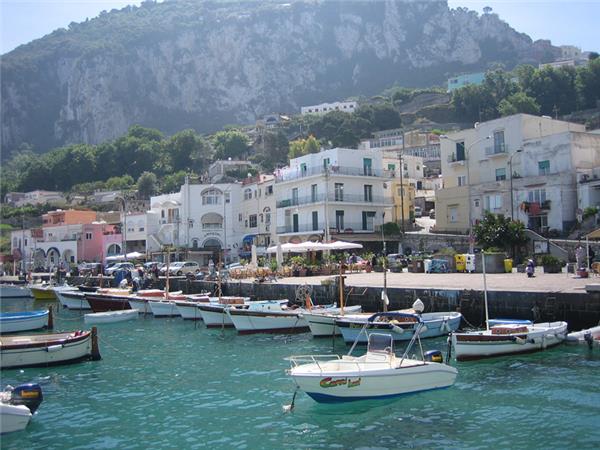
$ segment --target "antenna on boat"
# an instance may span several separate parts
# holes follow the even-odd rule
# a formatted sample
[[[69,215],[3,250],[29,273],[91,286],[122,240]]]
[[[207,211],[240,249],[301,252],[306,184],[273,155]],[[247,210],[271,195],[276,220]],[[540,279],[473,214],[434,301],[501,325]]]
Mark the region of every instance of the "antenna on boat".
[[[340,315],[344,317],[344,280],[342,264],[340,264],[339,267],[339,291],[340,311]]]
[[[484,292],[484,304],[485,312],[486,330],[490,331],[489,330],[489,321],[488,304],[487,291],[486,276],[485,255],[485,251],[482,251],[482,270],[483,274]]]

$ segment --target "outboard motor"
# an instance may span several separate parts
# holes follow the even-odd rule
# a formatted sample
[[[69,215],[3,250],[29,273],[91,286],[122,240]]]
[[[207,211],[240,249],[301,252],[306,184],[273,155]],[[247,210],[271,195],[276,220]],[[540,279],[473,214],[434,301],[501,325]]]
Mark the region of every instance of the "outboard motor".
[[[437,350],[431,350],[424,353],[424,360],[429,362],[442,363],[443,363],[443,356],[441,351]]]
[[[11,393],[10,403],[13,405],[24,405],[29,408],[29,409],[33,415],[43,401],[43,394],[40,385],[36,383],[29,383],[20,385],[14,388]]]

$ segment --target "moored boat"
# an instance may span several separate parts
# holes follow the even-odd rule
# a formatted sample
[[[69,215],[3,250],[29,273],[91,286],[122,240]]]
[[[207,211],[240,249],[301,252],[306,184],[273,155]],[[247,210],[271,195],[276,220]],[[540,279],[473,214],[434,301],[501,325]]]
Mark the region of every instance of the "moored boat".
[[[136,309],[130,309],[126,310],[108,311],[104,312],[84,314],[84,319],[85,323],[91,324],[106,323],[111,323],[120,322],[137,319],[139,315],[139,311]]]
[[[373,320],[367,319],[339,318],[335,322],[339,328],[345,342],[352,343],[359,336],[359,343],[367,343],[369,334],[374,333],[383,333],[390,334],[395,341],[403,341],[410,340],[421,322],[425,325],[421,331],[420,338],[426,338],[442,336],[458,329],[462,318],[461,313],[455,312],[434,312],[432,313],[422,313],[418,315],[419,321],[414,319],[417,315],[400,316],[397,318],[389,320],[388,316],[381,316]],[[358,336],[366,322],[369,322],[364,333]]]
[[[20,385],[14,388],[8,386],[4,391],[0,393],[0,434],[23,430],[28,424],[31,418],[43,400],[43,396],[41,388],[38,383],[31,383]]]
[[[588,344],[590,347],[595,344],[600,346],[600,325],[592,328],[582,330],[575,332],[569,333],[566,338],[566,342],[573,343]]]
[[[77,310],[87,310],[91,308],[85,297],[85,293],[78,291],[60,291],[56,293],[59,301],[62,306],[68,309]]]
[[[34,330],[45,328],[51,325],[50,312],[49,310],[37,310],[39,311],[15,312],[10,312],[0,313],[0,333],[11,333]]]
[[[65,284],[61,285],[42,284],[40,285],[30,285],[29,290],[30,288],[31,294],[35,300],[49,301],[53,301],[58,299],[57,292],[64,291],[70,291],[77,290],[77,287],[71,286]]]
[[[443,364],[440,352],[434,351],[424,354],[421,349],[421,359],[409,359],[408,354],[424,327],[418,316],[411,319],[420,323],[401,358],[394,354],[394,338],[388,334],[373,333],[368,336],[368,345],[366,354],[356,357],[351,355],[354,346],[346,356],[330,355],[303,355],[290,357],[291,367],[288,372],[295,382],[297,387],[318,402],[340,402],[360,400],[389,398],[405,394],[448,387],[454,384],[457,374],[456,368]],[[404,321],[405,313],[380,313],[390,320]],[[371,322],[381,315],[375,315],[370,318]]]
[[[118,310],[131,309],[129,302],[129,296],[132,292],[128,289],[120,289],[109,288],[105,289],[99,289],[95,292],[87,292],[84,294],[92,312],[101,312]]]
[[[239,334],[268,333],[299,333],[309,331],[308,323],[302,315],[303,310],[299,308],[295,309],[288,308],[280,305],[280,309],[264,309],[249,308],[245,309],[237,307],[226,308],[225,310],[231,321]]]
[[[11,284],[0,284],[0,298],[28,298],[32,296],[30,290],[27,286],[23,285]]]
[[[91,331],[80,331],[46,334],[4,336],[0,337],[0,369],[57,365],[89,358],[95,360],[100,358],[97,342],[96,331],[93,327]]]
[[[317,310],[307,310],[302,313],[303,317],[307,320],[311,333],[315,337],[329,337],[342,334],[334,322],[338,319],[365,319],[371,316],[371,313],[361,313],[361,305],[354,305],[349,307],[344,307],[344,313],[342,316],[341,311],[333,312],[324,312]]]
[[[208,294],[203,296],[196,296],[190,297],[189,295],[187,300],[176,300],[175,303],[179,313],[184,320],[202,320],[202,316],[199,309],[200,305],[208,304],[210,300]]]
[[[207,328],[213,328],[224,327],[231,328],[234,326],[232,321],[226,313],[225,308],[232,305],[242,305],[250,302],[250,297],[242,297],[222,296],[220,297],[209,297],[209,302],[198,305],[198,308],[203,321]]]
[[[558,321],[558,322],[526,324],[500,324],[492,326],[485,330],[464,332],[460,333],[456,332],[452,334],[452,343],[456,359],[460,361],[507,355],[540,351],[559,344],[565,339],[567,332],[567,322]]]

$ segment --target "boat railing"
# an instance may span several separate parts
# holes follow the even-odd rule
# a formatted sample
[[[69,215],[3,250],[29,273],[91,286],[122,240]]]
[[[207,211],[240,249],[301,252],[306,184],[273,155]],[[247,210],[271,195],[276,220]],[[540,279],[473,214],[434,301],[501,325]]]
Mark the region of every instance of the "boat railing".
[[[341,357],[338,355],[304,355],[292,356],[286,359],[290,361],[293,368],[305,364],[315,364],[322,373],[325,370],[321,367],[321,363],[334,362],[340,365],[346,365],[350,367],[356,372],[361,373],[365,367],[373,365],[381,366],[382,363],[389,363],[391,368],[395,363],[395,358],[394,358],[382,353],[381,355],[371,353],[369,356],[381,356],[381,359],[378,358],[374,360],[364,359],[348,359],[347,355]]]

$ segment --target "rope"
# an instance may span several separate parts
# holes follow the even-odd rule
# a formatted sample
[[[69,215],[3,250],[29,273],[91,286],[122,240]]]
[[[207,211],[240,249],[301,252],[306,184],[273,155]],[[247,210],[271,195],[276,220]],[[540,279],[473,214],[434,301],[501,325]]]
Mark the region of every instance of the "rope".
[[[129,356],[129,355],[121,351],[109,343],[104,339],[99,336],[98,337],[98,338],[102,343],[110,348],[116,352],[120,354],[125,356]]]
[[[477,327],[473,325],[468,321],[464,315],[463,316],[462,318],[471,328],[475,329],[477,329],[481,328],[482,323],[481,325]]]

